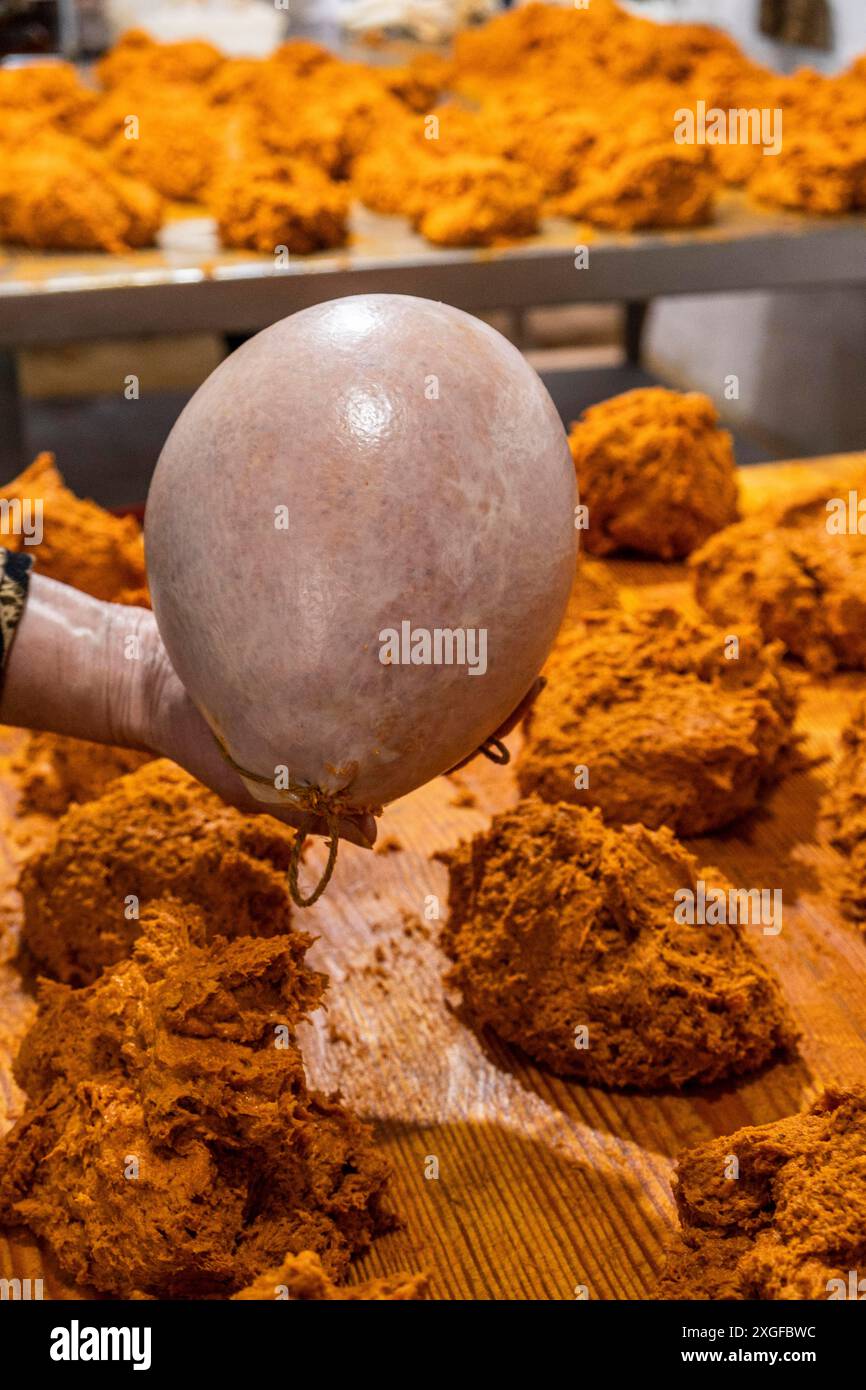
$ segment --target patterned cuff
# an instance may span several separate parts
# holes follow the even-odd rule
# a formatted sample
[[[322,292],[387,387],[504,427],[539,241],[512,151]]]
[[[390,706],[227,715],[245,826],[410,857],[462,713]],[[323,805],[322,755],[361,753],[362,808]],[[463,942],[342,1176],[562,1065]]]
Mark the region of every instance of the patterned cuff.
[[[0,546],[0,674],[4,669],[27,598],[30,574],[34,558],[28,554],[8,551]]]

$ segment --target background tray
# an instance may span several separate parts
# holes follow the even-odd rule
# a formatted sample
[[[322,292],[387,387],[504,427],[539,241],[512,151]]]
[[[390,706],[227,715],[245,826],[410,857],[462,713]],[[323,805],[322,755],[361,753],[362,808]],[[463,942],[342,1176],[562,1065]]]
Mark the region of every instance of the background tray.
[[[287,268],[276,267],[273,258],[219,249],[211,218],[190,215],[188,206],[162,230],[160,248],[117,255],[0,250],[0,347],[151,333],[216,331],[236,334],[254,332],[297,309],[345,294],[392,291],[430,297],[473,311],[588,301],[646,300],[658,295],[864,283],[866,279],[866,216],[820,218],[759,207],[739,192],[727,191],[720,196],[713,225],[680,231],[608,233],[560,219],[546,222],[540,235],[508,248],[484,249],[437,249],[412,232],[405,218],[377,215],[358,205],[352,211],[352,241],[346,249],[292,258]],[[575,245],[590,244],[589,267],[575,270]]]

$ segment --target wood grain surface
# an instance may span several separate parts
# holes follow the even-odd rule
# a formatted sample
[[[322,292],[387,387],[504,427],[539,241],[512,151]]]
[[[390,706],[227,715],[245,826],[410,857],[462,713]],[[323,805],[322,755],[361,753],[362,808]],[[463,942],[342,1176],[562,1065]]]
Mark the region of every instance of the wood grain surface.
[[[436,945],[437,922],[422,920],[433,896],[445,911],[448,872],[431,856],[486,826],[490,814],[517,799],[511,772],[480,761],[388,807],[380,825],[380,850],[370,855],[344,845],[330,890],[302,922],[317,938],[310,960],[332,977],[327,1007],[303,1028],[302,1039],[310,1078],[370,1120],[393,1166],[392,1203],[405,1222],[354,1265],[353,1279],[405,1269],[428,1269],[435,1298],[572,1299],[580,1285],[597,1299],[635,1299],[650,1294],[674,1220],[669,1178],[677,1151],[746,1124],[771,1121],[799,1109],[827,1084],[866,1082],[866,940],[839,916],[835,904],[840,860],[823,839],[819,812],[842,727],[866,677],[847,673],[823,682],[805,681],[799,724],[811,765],[780,783],[761,810],[730,831],[689,843],[703,862],[717,865],[735,885],[782,887],[785,925],[777,938],[753,930],[754,945],[781,982],[802,1036],[800,1054],[738,1084],[655,1094],[617,1093],[556,1078],[492,1037],[480,1038],[462,1023],[441,982],[445,963]],[[17,918],[14,825],[1,826],[5,951],[0,970],[0,1125],[9,1122],[20,1100],[9,1074],[10,1057],[33,1009],[11,964]],[[749,512],[810,490],[822,479],[830,488],[863,459],[850,457],[758,467],[742,473],[744,506]],[[663,595],[673,603],[689,603],[689,587],[678,565],[611,562],[626,604]],[[0,1275],[43,1276],[51,1296],[72,1295],[31,1242],[0,1239]],[[304,868],[311,878],[323,855],[318,846]],[[431,1158],[438,1160],[438,1178],[428,1176]]]

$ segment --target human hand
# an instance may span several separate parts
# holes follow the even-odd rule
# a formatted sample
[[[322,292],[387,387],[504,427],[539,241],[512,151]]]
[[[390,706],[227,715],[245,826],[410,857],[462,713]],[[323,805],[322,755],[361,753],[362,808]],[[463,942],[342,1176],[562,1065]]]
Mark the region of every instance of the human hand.
[[[185,690],[168,657],[151,610],[108,603],[34,573],[27,602],[15,636],[0,693],[0,721],[102,743],[139,748],[172,759],[229,803],[248,813],[266,813],[302,831],[322,835],[331,833],[324,819],[283,804],[257,799],[222,755],[211,730]],[[338,836],[368,850],[375,843],[377,827],[373,814],[360,813],[340,819]],[[491,738],[503,738],[525,716],[545,682],[540,677]],[[450,771],[470,761],[481,750],[475,750]]]
[[[229,803],[246,812],[270,814],[281,821],[307,833],[325,835],[331,832],[324,819],[289,806],[257,799],[222,755],[212,732],[175,672],[161,639],[153,614],[147,610],[137,610],[136,628],[141,656],[134,678],[141,682],[141,690],[132,703],[140,707],[136,718],[139,739],[145,747],[176,762]],[[339,837],[364,848],[371,848],[376,841],[377,823],[373,814],[359,813],[339,819]]]
[[[36,573],[31,576],[29,595],[9,653],[0,692],[0,722],[106,744],[138,748],[172,759],[229,803],[246,812],[269,814],[307,833],[330,834],[324,820],[293,808],[256,799],[221,754],[210,729],[176,675],[161,640],[153,613],[144,608],[108,603]],[[375,817],[361,814],[340,820],[339,837],[370,849],[377,838]]]
[[[526,717],[546,683],[546,679],[540,675],[535,680],[520,702],[511,713],[503,722],[488,738],[484,743],[489,743],[494,740],[502,740]],[[483,744],[447,771],[450,773],[459,770],[475,759],[483,750]],[[507,756],[494,761],[508,761]]]

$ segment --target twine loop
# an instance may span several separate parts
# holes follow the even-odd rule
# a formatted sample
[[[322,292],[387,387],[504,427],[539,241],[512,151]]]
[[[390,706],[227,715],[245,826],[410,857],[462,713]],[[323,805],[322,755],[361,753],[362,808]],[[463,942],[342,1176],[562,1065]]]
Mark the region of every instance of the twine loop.
[[[285,788],[277,788],[273,779],[251,771],[237,763],[222,740],[214,732],[214,739],[224,760],[240,777],[271,788],[300,810],[325,821],[327,828],[328,856],[326,864],[317,884],[309,894],[303,896],[299,884],[299,872],[303,848],[309,831],[296,829],[290,857],[287,875],[288,888],[293,902],[298,908],[309,908],[322,896],[330,881],[336,864],[339,844],[339,822],[342,811],[346,809],[345,799],[340,793],[328,794],[314,786],[290,780]],[[477,751],[497,765],[504,766],[510,762],[510,752],[502,740],[495,736],[491,736],[482,743]]]
[[[288,874],[288,881],[291,897],[297,907],[304,908],[312,906],[326,889],[333,873],[337,858],[339,841],[338,829],[339,817],[330,807],[326,815],[328,829],[328,843],[329,849],[327,862],[319,881],[310,894],[303,896],[299,887],[298,876],[302,850],[307,837],[307,831],[297,830],[291,852]]]
[[[500,766],[509,765],[511,756],[509,750],[501,739],[495,736],[490,736],[480,746],[479,751],[492,762]]]
[[[214,733],[215,741],[225,761],[241,777],[271,788],[300,810],[325,821],[329,848],[327,862],[318,882],[310,894],[303,896],[299,884],[299,870],[303,848],[309,831],[296,829],[289,862],[287,877],[289,891],[293,902],[299,908],[309,908],[319,899],[329,884],[336,864],[339,844],[339,824],[341,812],[345,809],[345,798],[338,794],[327,794],[317,787],[289,780],[285,788],[277,788],[273,779],[248,770],[236,762],[221,739]]]

